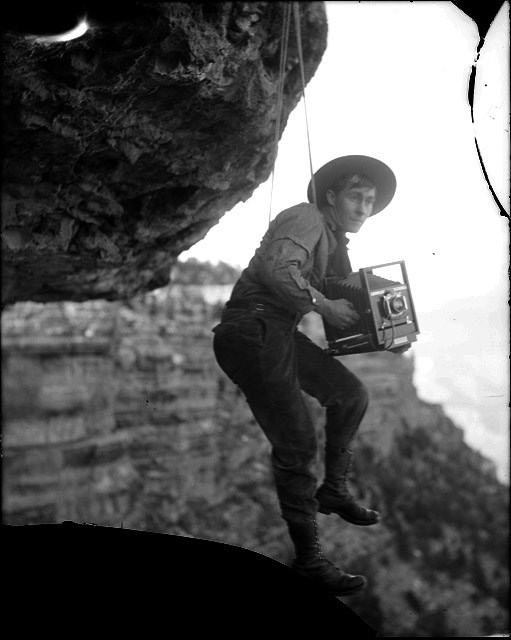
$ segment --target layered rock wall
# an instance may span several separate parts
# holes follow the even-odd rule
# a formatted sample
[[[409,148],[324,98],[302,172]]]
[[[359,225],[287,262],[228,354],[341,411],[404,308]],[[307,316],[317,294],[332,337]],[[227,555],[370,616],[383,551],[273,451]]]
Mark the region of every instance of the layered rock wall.
[[[217,366],[212,353],[210,328],[217,322],[219,306],[206,302],[199,288],[160,288],[126,303],[98,301],[82,303],[18,303],[3,313],[3,521],[15,524],[74,521],[199,537],[238,545],[289,563],[293,552],[278,508],[270,469],[268,444],[249,412],[243,396]],[[369,588],[349,604],[384,635],[410,637],[486,635],[507,625],[505,609],[508,596],[505,551],[507,536],[506,489],[498,483],[491,463],[465,445],[462,431],[447,418],[440,407],[419,401],[412,383],[413,360],[385,352],[345,357],[345,362],[370,388],[371,404],[357,440],[355,466],[349,482],[361,502],[382,512],[382,522],[376,527],[353,527],[332,516],[318,516],[322,543],[328,557],[344,569],[369,576]],[[321,326],[312,313],[302,327],[321,343]],[[306,396],[321,441],[323,416],[316,402]]]
[[[139,523],[145,500],[154,495],[161,496],[161,507],[169,503],[177,514],[191,495],[205,491],[208,498],[215,485],[209,475],[217,466],[213,433],[217,382],[204,325],[203,303],[199,301],[199,314],[193,304],[184,314],[175,301],[169,315],[161,310],[155,315],[132,302],[131,306],[101,301],[81,304],[66,303],[16,305],[4,315],[3,327],[4,415],[4,517],[15,522],[78,520],[102,524]]]
[[[78,520],[113,525],[149,526],[149,518],[160,512],[170,522],[178,522],[195,500],[219,509],[237,480],[237,469],[251,459],[261,466],[267,447],[241,396],[213,360],[211,327],[216,323],[215,306],[206,302],[199,286],[194,293],[178,287],[160,289],[126,303],[98,301],[83,303],[20,303],[3,313],[4,469],[4,516],[12,522]],[[391,445],[397,415],[417,400],[412,384],[413,362],[387,354],[350,356],[350,367],[369,384],[373,400],[363,427],[363,436],[384,454]],[[302,328],[312,333],[321,329],[307,321]],[[310,399],[310,408],[320,416],[320,408]]]

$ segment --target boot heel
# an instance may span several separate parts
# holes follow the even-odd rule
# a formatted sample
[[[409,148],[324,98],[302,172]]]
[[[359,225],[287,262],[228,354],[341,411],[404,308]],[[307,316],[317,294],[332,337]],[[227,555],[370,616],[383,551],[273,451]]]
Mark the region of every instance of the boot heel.
[[[326,507],[322,506],[320,506],[319,505],[318,510],[320,513],[328,515],[331,514],[331,510]]]

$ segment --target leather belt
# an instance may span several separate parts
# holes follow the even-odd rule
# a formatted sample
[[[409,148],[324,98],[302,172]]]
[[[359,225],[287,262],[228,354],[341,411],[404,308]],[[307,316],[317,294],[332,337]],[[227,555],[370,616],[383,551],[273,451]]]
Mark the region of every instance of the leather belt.
[[[229,301],[224,305],[228,309],[243,309],[262,312],[281,317],[284,319],[292,322],[296,319],[296,314],[291,313],[285,309],[276,306],[266,302],[260,302],[250,299],[234,299]]]

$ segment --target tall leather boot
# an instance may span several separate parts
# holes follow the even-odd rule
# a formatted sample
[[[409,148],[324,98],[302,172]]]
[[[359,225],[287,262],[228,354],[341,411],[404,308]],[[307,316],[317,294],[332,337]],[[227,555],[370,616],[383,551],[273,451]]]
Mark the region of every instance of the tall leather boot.
[[[325,480],[314,496],[319,503],[318,510],[324,514],[335,513],[348,522],[361,526],[373,525],[379,522],[380,514],[376,511],[365,508],[357,504],[354,497],[350,493],[348,487],[348,477],[354,452],[350,448],[344,447],[337,451],[327,447],[325,453]]]
[[[351,595],[367,586],[367,579],[361,575],[352,575],[344,572],[324,557],[319,543],[317,525],[315,519],[302,523],[287,522],[289,534],[295,547],[296,556],[291,566],[295,571],[321,585],[333,594],[339,596]]]

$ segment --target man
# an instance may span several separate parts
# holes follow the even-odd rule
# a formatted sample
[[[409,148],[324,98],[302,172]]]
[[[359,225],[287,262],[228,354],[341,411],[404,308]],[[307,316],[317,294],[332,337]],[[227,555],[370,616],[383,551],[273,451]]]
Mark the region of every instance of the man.
[[[364,384],[339,361],[327,354],[296,328],[302,316],[314,310],[335,326],[345,329],[360,317],[348,300],[328,300],[321,291],[326,275],[348,275],[351,271],[346,246],[346,233],[357,233],[367,219],[388,205],[395,193],[396,179],[390,168],[379,160],[365,156],[345,156],[331,161],[319,169],[313,177],[318,205],[302,203],[280,213],[272,222],[255,254],[235,285],[222,313],[221,323],[214,328],[214,352],[220,367],[244,393],[255,418],[271,444],[271,459],[280,507],[296,552],[292,568],[318,582],[337,595],[347,595],[363,589],[367,582],[365,577],[343,572],[323,557],[318,540],[316,512],[332,513],[357,526],[375,525],[380,515],[357,504],[347,487],[347,478],[352,454],[351,444],[367,408],[368,392]],[[325,479],[317,491],[314,469],[317,455],[316,434],[302,395],[302,391],[316,398],[326,410],[325,439]],[[307,191],[309,202],[314,201],[312,180]]]

